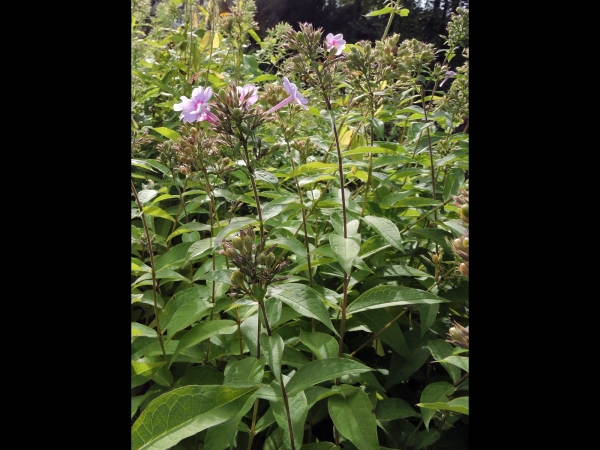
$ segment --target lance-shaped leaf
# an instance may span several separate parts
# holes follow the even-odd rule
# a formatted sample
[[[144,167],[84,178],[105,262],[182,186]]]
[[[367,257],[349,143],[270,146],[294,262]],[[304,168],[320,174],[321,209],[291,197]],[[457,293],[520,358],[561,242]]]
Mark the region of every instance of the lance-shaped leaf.
[[[283,431],[283,440],[286,448],[289,449],[293,448],[291,444],[292,441],[291,436],[293,435],[294,448],[298,449],[301,448],[303,439],[304,426],[308,413],[308,407],[305,393],[302,390],[293,396],[288,396],[288,401],[291,424],[291,433],[289,425],[280,383],[276,381],[272,381],[271,386],[279,399],[275,402],[271,402],[273,413],[278,425]]]
[[[136,322],[131,322],[131,334],[132,338],[137,336],[154,337],[158,337],[156,330],[147,326],[140,324]]]
[[[224,370],[224,384],[230,384],[244,381],[248,381],[258,383],[262,380],[264,373],[264,365],[265,363],[264,358],[258,359],[254,357],[248,357],[241,360],[230,360]]]
[[[143,208],[143,212],[148,215],[166,219],[171,221],[175,223],[175,219],[165,211],[162,209],[156,206],[150,205],[152,206],[147,206]]]
[[[280,379],[281,375],[281,367],[284,348],[284,342],[280,335],[276,333],[271,336],[267,336],[265,332],[261,337],[261,346],[268,365],[276,379]]]
[[[268,296],[276,298],[289,306],[294,310],[300,314],[318,320],[339,336],[337,331],[332,324],[328,310],[323,301],[323,296],[313,289],[305,285],[292,283],[281,285],[270,285],[268,288]]]
[[[257,220],[251,218],[245,217],[236,218],[232,218],[230,223],[221,229],[215,239],[214,243],[213,248],[216,249],[226,237],[235,232],[240,230],[245,227],[249,225],[255,225],[259,223]]]
[[[287,384],[286,389],[289,396],[292,396],[308,387],[313,386],[324,381],[331,380],[346,375],[356,373],[366,372],[374,370],[360,363],[350,359],[336,357],[334,358],[329,358],[314,360],[300,367]]]
[[[319,332],[307,332],[300,328],[300,341],[310,349],[318,359],[337,357],[339,345],[335,338],[328,334]]]
[[[383,421],[387,421],[412,417],[420,418],[420,414],[413,409],[409,403],[402,399],[398,398],[393,398],[389,397],[377,402],[375,412],[377,420]]]
[[[439,309],[439,302],[434,304],[425,304],[419,305],[419,313],[421,324],[421,337],[425,336],[429,329],[434,323],[438,313]]]
[[[330,416],[336,428],[343,436],[354,444],[358,450],[380,450],[377,434],[377,425],[372,405],[366,393],[356,386],[352,391],[345,390],[336,395],[331,396],[328,401],[328,408]]]
[[[337,262],[341,265],[346,274],[349,274],[351,270],[355,256],[357,256],[360,250],[360,241],[355,237],[345,238],[342,236],[335,234],[329,234],[329,241]]]
[[[435,410],[447,410],[464,414],[469,415],[469,397],[469,396],[456,398],[448,402],[422,403],[418,403],[416,406],[423,408]]]
[[[458,367],[467,372],[469,372],[469,357],[453,356],[449,356],[441,360],[440,361],[440,362],[444,362],[452,364]]]
[[[210,385],[206,386],[187,386],[175,389],[160,396],[151,402],[143,411],[132,427],[131,450],[157,449],[155,450],[171,448],[184,438],[194,435],[205,429],[223,422],[234,416],[244,404],[249,396],[258,389],[261,385],[251,385],[243,387],[219,386]]]
[[[228,334],[235,331],[237,328],[236,322],[232,320],[215,320],[209,321],[201,322],[183,335],[180,340],[175,352],[170,361],[170,365],[174,362],[181,351],[221,332]]]
[[[401,236],[397,225],[390,220],[385,218],[367,215],[362,219],[370,226],[389,244],[402,252],[404,252],[403,248],[399,244],[401,241]]]
[[[429,304],[447,302],[449,301],[423,290],[399,286],[385,285],[372,288],[362,294],[348,306],[347,311],[348,315],[368,310],[392,306],[408,305],[413,304]]]
[[[444,403],[448,402],[448,396],[455,392],[456,388],[451,384],[447,382],[435,382],[427,385],[421,394],[420,403],[435,403],[440,402]],[[422,408],[421,413],[423,422],[427,430],[429,430],[428,426],[430,421],[435,414],[435,410],[424,408]]]

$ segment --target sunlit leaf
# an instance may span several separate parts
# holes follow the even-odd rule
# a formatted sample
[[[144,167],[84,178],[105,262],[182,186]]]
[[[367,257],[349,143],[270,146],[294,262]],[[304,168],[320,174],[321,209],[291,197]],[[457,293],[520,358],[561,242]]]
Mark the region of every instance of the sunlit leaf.
[[[143,212],[146,214],[157,217],[166,219],[175,222],[175,220],[172,216],[162,209],[157,206],[151,205],[143,208]]]
[[[335,234],[329,234],[329,240],[331,247],[334,252],[336,260],[342,267],[345,272],[349,274],[351,270],[355,256],[357,256],[360,250],[360,245],[359,240],[355,237],[343,238],[345,237]]]
[[[362,294],[347,307],[347,314],[353,314],[357,312],[386,307],[414,304],[427,304],[447,302],[449,301],[423,290],[399,286],[383,285],[385,286],[377,286],[370,289]]]
[[[131,450],[157,449],[169,449],[186,437],[194,435],[203,430],[223,422],[236,414],[250,395],[258,389],[260,385],[241,387],[219,386],[210,385],[206,386],[187,386],[175,389],[160,396],[151,402],[136,421],[132,427]]]
[[[459,397],[447,402],[421,403],[417,403],[416,406],[427,409],[436,410],[447,410],[464,414],[469,415],[469,396],[465,397]]]
[[[164,127],[151,127],[153,130],[162,135],[174,141],[180,140],[181,136],[177,131]]]
[[[404,251],[400,244],[402,242],[400,233],[398,227],[390,219],[368,215],[362,219],[371,227],[389,244],[403,253]]]
[[[292,378],[287,384],[286,389],[289,395],[294,395],[310,386],[313,386],[324,381],[331,380],[344,375],[371,371],[372,369],[362,364],[351,359],[335,357],[337,358],[327,358],[311,361],[299,368]]]
[[[229,320],[213,320],[211,321],[204,321],[195,326],[184,334],[179,341],[178,346],[170,361],[171,365],[174,362],[181,351],[186,348],[196,344],[212,336],[222,332],[226,334],[236,331],[237,325],[235,321]]]

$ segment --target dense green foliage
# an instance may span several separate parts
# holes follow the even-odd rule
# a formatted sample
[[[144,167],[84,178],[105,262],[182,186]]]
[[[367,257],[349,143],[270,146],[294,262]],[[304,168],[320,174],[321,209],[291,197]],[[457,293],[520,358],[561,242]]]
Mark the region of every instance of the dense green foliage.
[[[379,39],[340,43],[337,30],[325,30],[304,22],[296,29],[282,22],[259,38],[254,0],[236,0],[227,12],[220,12],[217,1],[165,0],[158,5],[152,27],[146,29],[149,4],[132,0],[131,233],[131,391],[132,449],[374,449],[464,449],[468,447],[469,383],[469,261],[468,122],[469,114],[468,9],[456,8],[448,24],[442,48],[414,39],[401,39],[388,25]],[[411,13],[398,2],[392,1],[370,15],[400,22]]]

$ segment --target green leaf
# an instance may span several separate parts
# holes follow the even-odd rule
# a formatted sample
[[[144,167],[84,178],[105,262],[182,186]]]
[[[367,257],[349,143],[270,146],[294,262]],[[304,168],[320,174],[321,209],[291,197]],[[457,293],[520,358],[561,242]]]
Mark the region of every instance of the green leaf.
[[[335,427],[344,437],[352,442],[358,450],[380,450],[377,432],[377,425],[372,405],[367,394],[356,386],[352,391],[345,390],[336,395],[331,396],[328,401],[328,411]]]
[[[226,237],[233,233],[242,229],[249,225],[255,225],[259,223],[257,220],[251,218],[245,217],[235,217],[231,219],[229,224],[221,229],[215,239],[214,243],[213,248],[216,249]]]
[[[152,328],[136,322],[131,322],[131,334],[132,338],[137,336],[154,337],[158,336],[157,331]]]
[[[398,227],[390,220],[382,217],[378,217],[367,215],[362,219],[371,227],[388,243],[395,248],[404,254],[404,249],[398,244],[402,241]]]
[[[153,130],[166,137],[174,141],[180,140],[181,136],[178,132],[165,127],[151,127]]]
[[[421,322],[421,338],[427,333],[437,317],[439,309],[439,302],[434,304],[421,304],[418,309]]]
[[[279,285],[269,285],[267,293],[270,297],[274,297],[286,304],[300,314],[318,320],[339,336],[338,332],[333,325],[327,308],[324,302],[324,297],[316,291],[308,286],[294,283]]]
[[[313,352],[318,359],[337,357],[339,345],[335,338],[327,334],[319,332],[307,332],[300,328],[300,333],[299,340]]]
[[[396,151],[391,149],[377,146],[373,147],[366,146],[363,146],[342,152],[342,156],[345,157],[357,154],[372,153],[384,153],[396,155],[397,153]]]
[[[348,306],[347,311],[348,315],[368,310],[392,306],[396,306],[414,304],[429,304],[447,302],[448,301],[426,291],[400,286],[383,285],[372,288],[362,294]]]
[[[420,418],[420,414],[415,411],[410,405],[409,403],[402,399],[398,398],[385,398],[382,400],[378,401],[375,410],[377,420],[383,421],[387,421],[412,417]]]
[[[447,201],[451,195],[457,195],[458,191],[464,180],[464,176],[465,170],[458,168],[451,168],[448,172],[445,179],[442,197],[444,201]]]
[[[264,355],[269,366],[276,380],[279,380],[281,376],[281,367],[284,348],[284,342],[280,335],[276,333],[271,336],[267,336],[264,332],[261,338],[261,347],[264,352]]]
[[[447,402],[422,403],[418,403],[417,407],[435,410],[447,410],[464,414],[469,415],[469,397],[468,396],[464,397],[459,397]]]
[[[241,360],[230,360],[224,370],[224,385],[235,383],[248,381],[249,382],[258,383],[263,379],[264,371],[265,359],[261,357],[260,359],[253,357],[247,357]]]
[[[212,244],[214,239],[210,238],[205,239],[201,240],[195,242],[188,248],[187,257],[185,261],[184,266],[191,261],[205,256],[213,251]]]
[[[456,388],[451,384],[447,382],[435,382],[429,384],[424,388],[420,398],[420,403],[435,403],[439,402],[446,403],[448,400],[448,396],[455,392]],[[421,413],[424,424],[427,430],[429,430],[428,426],[430,421],[435,414],[435,411],[427,408],[422,408]]]
[[[178,346],[171,359],[170,364],[174,362],[181,351],[206,339],[222,332],[225,334],[229,334],[237,330],[237,325],[235,321],[231,320],[213,320],[209,321],[201,322],[183,335],[180,340]]]
[[[186,233],[196,231],[200,232],[201,231],[210,231],[210,225],[205,224],[201,224],[197,222],[190,222],[182,225],[176,230],[167,237],[166,242],[170,241],[174,237]]]
[[[338,165],[333,163],[324,163],[315,161],[299,166],[289,174],[285,178],[285,180],[292,178],[295,176],[304,176],[309,173],[317,172],[322,173],[330,173],[335,171],[338,169]]]
[[[469,357],[453,356],[449,356],[439,361],[442,362],[446,362],[454,365],[458,367],[467,372],[469,372]]]
[[[143,212],[148,215],[166,219],[171,221],[175,223],[175,219],[165,211],[159,207],[157,206],[151,205],[143,208]]]
[[[388,325],[394,318],[386,309],[374,309],[367,312],[362,312],[356,313],[356,318],[370,329],[373,334],[379,332],[378,338],[388,345],[399,354],[407,358],[411,354],[407,345],[403,334],[398,323],[394,322]]]
[[[350,273],[355,256],[357,256],[360,250],[360,241],[355,237],[343,238],[345,237],[335,234],[329,234],[329,240],[332,250],[334,251],[337,262],[341,265],[343,270],[348,274]]]
[[[373,11],[365,15],[365,17],[372,17],[381,15],[385,14],[394,13],[395,9],[391,7],[388,6],[378,10]]]
[[[211,385],[207,386],[187,386],[175,389],[160,396],[152,401],[141,414],[132,427],[131,450],[158,449],[169,449],[183,439],[196,434],[203,430],[223,422],[234,416],[239,410],[250,395],[258,389],[260,385],[241,387],[219,386]]]
[[[334,379],[345,375],[373,371],[369,367],[350,359],[336,357],[310,361],[310,362],[300,367],[287,384],[286,390],[290,397],[309,387],[325,381]]]
[[[183,261],[187,255],[188,250],[192,243],[190,242],[182,242],[182,243],[175,245],[164,254],[156,259],[155,260],[155,270],[167,268],[176,264]]]

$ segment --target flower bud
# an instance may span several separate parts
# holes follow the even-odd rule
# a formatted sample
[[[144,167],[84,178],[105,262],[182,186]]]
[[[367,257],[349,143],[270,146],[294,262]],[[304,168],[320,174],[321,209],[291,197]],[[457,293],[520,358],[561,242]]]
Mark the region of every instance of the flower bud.
[[[269,253],[267,256],[267,264],[270,268],[272,266],[275,260],[275,256],[274,253]]]
[[[268,256],[263,253],[262,253],[258,255],[257,258],[258,263],[262,265],[266,265],[268,261]]]
[[[198,135],[198,130],[194,127],[193,127],[189,129],[190,136],[195,137]]]
[[[252,236],[245,236],[244,239],[244,248],[246,252],[247,255],[250,256],[252,252],[252,248],[254,240],[254,237]]]
[[[468,218],[469,216],[469,205],[470,204],[466,203],[462,205],[461,210],[462,215],[463,215]]]
[[[358,169],[356,165],[353,165],[351,168],[351,172],[354,174],[356,174]]]
[[[243,287],[244,285],[244,276],[238,269],[231,274],[230,279],[232,285],[238,287]]]
[[[431,259],[434,264],[438,264],[439,260],[439,258],[437,254],[434,254]]]
[[[225,250],[224,255],[230,259],[235,257],[236,255],[236,251],[232,248],[227,248],[229,249]]]
[[[233,119],[238,120],[242,117],[243,112],[241,108],[233,108],[231,112]]]
[[[243,248],[244,244],[242,238],[238,237],[234,237],[231,242],[232,246],[237,250],[241,252],[243,251]]]
[[[186,166],[182,165],[180,167],[179,165],[179,170],[183,175],[187,175],[188,171]]]
[[[469,268],[468,264],[464,263],[461,263],[459,267],[459,271],[465,276],[468,278],[469,276]]]

